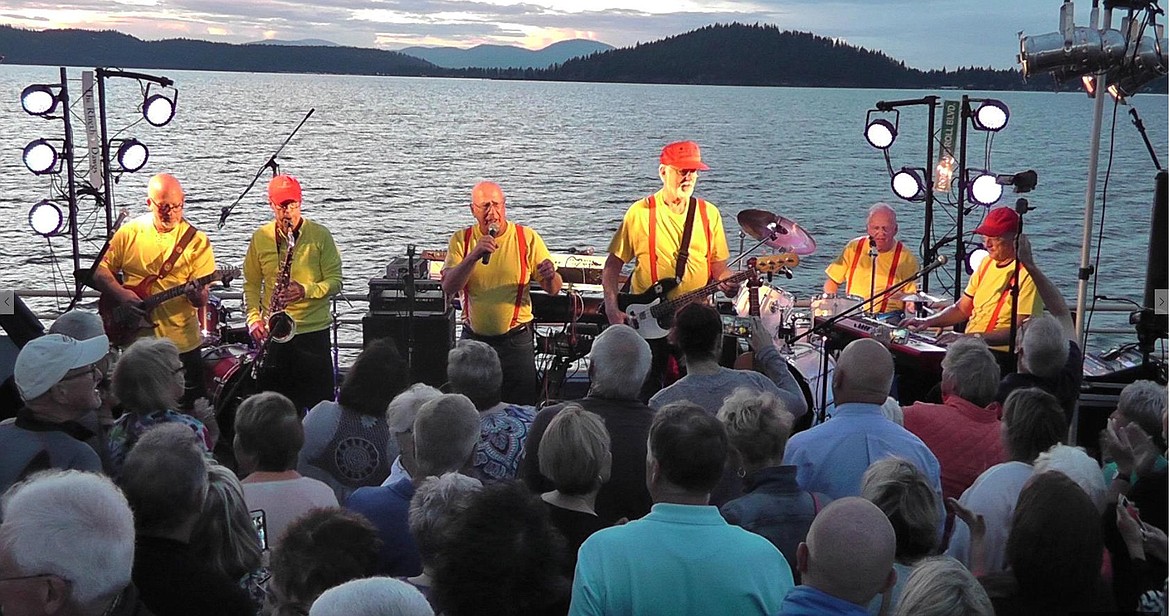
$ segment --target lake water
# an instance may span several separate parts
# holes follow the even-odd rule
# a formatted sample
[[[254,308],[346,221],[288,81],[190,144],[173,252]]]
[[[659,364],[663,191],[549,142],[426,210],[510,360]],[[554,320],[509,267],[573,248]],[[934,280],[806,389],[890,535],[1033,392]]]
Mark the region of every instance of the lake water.
[[[703,173],[696,193],[720,206],[734,256],[740,244],[734,215],[746,208],[766,209],[797,221],[814,236],[820,247],[796,269],[794,279],[776,281],[801,299],[820,290],[825,267],[848,239],[863,232],[866,208],[884,200],[898,208],[902,240],[917,249],[923,236],[922,206],[900,201],[891,193],[884,158],[861,137],[866,113],[876,102],[935,94],[958,100],[962,92],[556,83],[385,77],[219,73],[163,71],[180,89],[175,121],[160,129],[141,122],[120,134],[147,143],[152,157],[143,172],[123,175],[115,188],[115,205],[144,213],[145,186],[150,174],[166,170],[178,176],[187,190],[187,217],[210,235],[219,263],[241,263],[252,230],[270,218],[262,180],[239,206],[222,231],[214,228],[221,206],[231,204],[310,108],[317,110],[278,159],[282,171],[299,177],[305,189],[304,214],[331,228],[343,255],[347,292],[365,293],[369,277],[380,276],[391,257],[404,256],[407,243],[440,250],[453,230],[472,221],[467,205],[472,184],[485,179],[500,182],[507,196],[509,218],[537,229],[553,250],[590,245],[602,253],[628,204],[658,188],[657,154],[664,143],[682,139],[698,140],[711,171]],[[1074,303],[1093,101],[1076,93],[967,92],[1001,99],[1012,109],[1009,125],[991,142],[991,170],[1007,174],[1034,168],[1040,176],[1027,223],[1041,265]],[[0,67],[0,288],[68,287],[52,264],[55,257],[68,272],[69,238],[47,241],[33,234],[26,221],[30,205],[50,195],[50,180],[30,175],[19,160],[22,147],[36,137],[60,138],[62,122],[30,117],[21,110],[18,96],[25,85],[58,81],[56,67]],[[1114,117],[1107,104],[1099,191],[1112,149],[1098,293],[1141,301],[1155,168],[1123,106]],[[926,143],[926,108],[903,108],[898,139],[890,151],[894,167],[923,165]],[[111,78],[107,85],[110,134],[137,121],[142,94],[134,81]],[[1162,162],[1167,161],[1167,97],[1146,95],[1133,98]],[[936,203],[934,239],[953,234],[954,206]],[[981,167],[986,133],[970,133],[970,167]],[[932,293],[954,285],[951,266],[930,284]],[[92,236],[98,217],[85,202],[82,230]],[[1123,326],[1125,315],[1098,315],[1092,324]],[[101,239],[83,241],[83,253],[95,254]],[[977,207],[964,224],[969,234],[983,210]],[[51,302],[32,302],[39,310],[52,310]]]

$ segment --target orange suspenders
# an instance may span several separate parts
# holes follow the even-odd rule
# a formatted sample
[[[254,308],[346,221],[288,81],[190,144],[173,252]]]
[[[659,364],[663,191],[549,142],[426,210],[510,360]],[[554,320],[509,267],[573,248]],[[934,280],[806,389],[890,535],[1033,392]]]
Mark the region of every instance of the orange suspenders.
[[[528,249],[526,239],[525,227],[512,222],[516,230],[519,252],[519,279],[513,314],[508,329],[510,330],[517,326],[519,314],[523,301],[523,293],[528,284],[529,273],[527,255]],[[467,284],[462,289],[463,300],[462,304],[467,317],[467,321],[470,322],[471,303]],[[466,255],[470,248],[473,227],[467,227],[464,232],[464,254]]]

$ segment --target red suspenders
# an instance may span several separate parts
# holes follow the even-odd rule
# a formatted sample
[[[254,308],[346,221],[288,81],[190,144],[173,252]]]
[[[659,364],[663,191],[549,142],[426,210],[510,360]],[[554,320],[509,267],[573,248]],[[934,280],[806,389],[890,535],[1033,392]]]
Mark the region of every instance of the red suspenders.
[[[529,277],[528,256],[525,228],[519,224],[511,223],[516,229],[519,253],[519,279],[513,313],[508,329],[514,329],[518,324],[518,319]],[[464,312],[467,313],[467,321],[470,322],[471,305],[468,287],[465,285],[462,290]],[[466,255],[470,248],[473,227],[468,227],[464,232],[464,254]]]

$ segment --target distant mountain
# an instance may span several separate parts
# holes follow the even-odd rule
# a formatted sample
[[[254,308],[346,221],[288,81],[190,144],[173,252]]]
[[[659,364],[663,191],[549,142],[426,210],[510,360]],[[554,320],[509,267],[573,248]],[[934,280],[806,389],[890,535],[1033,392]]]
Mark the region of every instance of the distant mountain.
[[[331,41],[320,39],[306,39],[290,40],[268,39],[266,40],[253,41],[244,44],[257,45],[297,46],[324,47],[337,47],[342,46],[337,43]]]
[[[352,47],[317,47],[266,45],[240,45],[185,39],[145,41],[115,31],[61,30],[35,31],[0,25],[0,54],[8,64],[105,67],[131,67],[145,69],[179,69],[257,72],[283,72],[388,75],[434,75],[446,72],[424,60],[396,52]]]
[[[585,39],[573,39],[554,43],[540,50],[530,50],[514,46],[481,44],[467,49],[452,47],[410,47],[398,50],[402,53],[421,58],[441,67],[450,68],[538,68],[542,69],[574,58],[614,49],[612,45]]]

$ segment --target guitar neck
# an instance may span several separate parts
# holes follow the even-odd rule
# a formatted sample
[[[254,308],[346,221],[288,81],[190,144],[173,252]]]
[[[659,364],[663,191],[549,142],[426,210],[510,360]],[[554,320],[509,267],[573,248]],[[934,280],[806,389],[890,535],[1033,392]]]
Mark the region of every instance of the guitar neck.
[[[723,283],[737,283],[750,277],[755,273],[751,270],[747,270],[736,273],[729,277],[709,284],[699,289],[687,293],[673,299],[662,302],[652,310],[657,317],[675,311],[683,306],[712,293]]]
[[[144,306],[148,309],[174,298],[184,293],[185,285],[181,285],[153,295],[143,300]],[[220,272],[217,272],[201,277],[195,280],[199,285],[205,285],[220,278]]]

